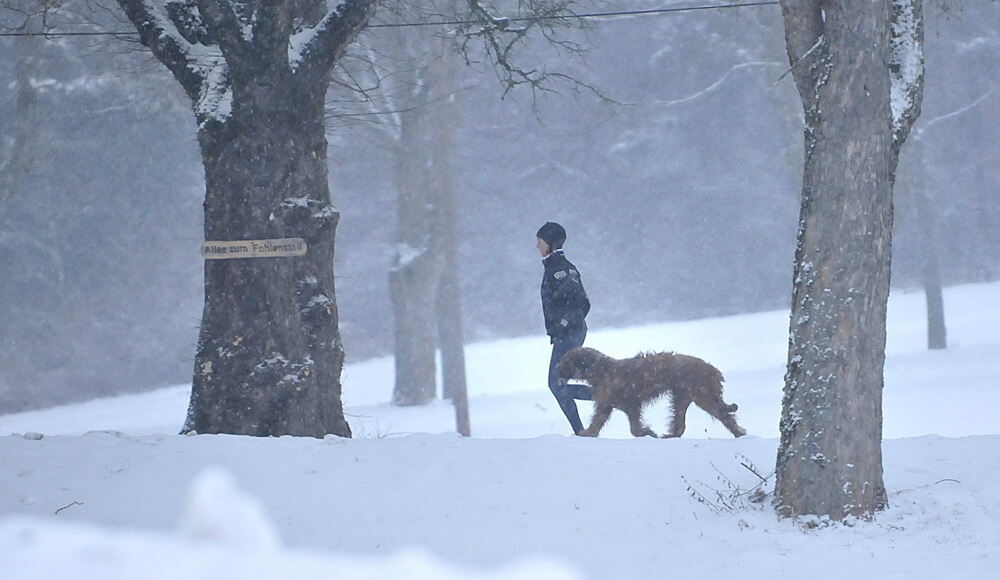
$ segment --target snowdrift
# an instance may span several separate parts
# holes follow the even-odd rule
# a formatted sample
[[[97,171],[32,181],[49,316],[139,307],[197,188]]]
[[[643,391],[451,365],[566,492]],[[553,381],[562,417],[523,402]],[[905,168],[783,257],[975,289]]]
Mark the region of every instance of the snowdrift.
[[[643,350],[676,350],[708,359],[726,374],[726,398],[740,405],[739,418],[751,435],[736,441],[697,408],[689,412],[689,429],[682,440],[631,439],[623,416],[616,416],[598,440],[568,437],[565,422],[544,384],[548,345],[541,337],[472,345],[468,351],[473,438],[454,436],[452,409],[442,402],[419,408],[395,408],[387,404],[392,386],[391,358],[349,364],[344,375],[345,399],[355,438],[306,439],[176,435],[187,404],[186,386],[0,418],[0,452],[0,578],[282,578],[298,576],[352,578],[750,578],[803,576],[813,578],[984,578],[1000,570],[1000,538],[995,519],[1000,510],[1000,438],[994,413],[1000,402],[1000,283],[953,287],[946,292],[950,348],[930,353],[924,346],[923,296],[915,293],[891,298],[885,398],[884,461],[890,508],[872,521],[833,526],[817,520],[776,520],[766,497],[748,491],[771,490],[788,313],[775,312],[593,332],[587,343],[617,357]],[[654,407],[646,417],[654,430],[663,431],[666,410]]]

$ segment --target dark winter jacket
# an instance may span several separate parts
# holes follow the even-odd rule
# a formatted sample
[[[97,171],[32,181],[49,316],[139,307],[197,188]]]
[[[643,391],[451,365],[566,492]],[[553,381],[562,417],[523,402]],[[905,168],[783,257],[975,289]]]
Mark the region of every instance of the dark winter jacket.
[[[579,271],[559,250],[545,258],[543,262],[545,270],[541,286],[541,296],[547,334],[555,341],[565,339],[568,335],[581,332],[586,329],[585,318],[590,308],[590,303],[583,286]]]

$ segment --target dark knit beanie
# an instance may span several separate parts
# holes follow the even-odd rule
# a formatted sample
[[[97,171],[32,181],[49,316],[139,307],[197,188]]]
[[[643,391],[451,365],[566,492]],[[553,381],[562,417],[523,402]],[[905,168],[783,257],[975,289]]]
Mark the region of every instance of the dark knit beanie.
[[[560,224],[553,222],[546,222],[537,232],[536,237],[546,242],[552,250],[561,249],[566,239],[566,231]]]

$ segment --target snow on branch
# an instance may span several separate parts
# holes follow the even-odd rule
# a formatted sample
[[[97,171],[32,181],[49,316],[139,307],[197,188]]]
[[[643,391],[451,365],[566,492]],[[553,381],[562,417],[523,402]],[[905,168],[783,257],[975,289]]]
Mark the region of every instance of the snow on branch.
[[[230,0],[197,0],[198,11],[207,29],[222,51],[226,54],[242,51],[247,41],[247,30],[240,21]]]
[[[922,0],[892,0],[891,41],[891,52],[889,65],[891,85],[890,89],[893,135],[895,143],[901,144],[906,138],[921,109],[924,69]]]
[[[176,27],[180,35],[191,44],[209,42],[208,31],[199,13],[192,2],[178,1],[166,1],[165,8],[168,18]]]
[[[315,39],[319,26],[323,24],[325,20],[315,27],[307,27],[295,33],[289,38],[288,49],[288,60],[290,68],[294,71],[297,70],[307,51],[312,49],[312,45]]]
[[[184,72],[188,62],[188,54],[191,44],[178,29],[170,14],[176,14],[185,31],[193,31],[195,24],[181,18],[183,3],[179,2],[168,11],[166,5],[162,5],[152,0],[118,0],[119,4],[129,19],[137,29],[141,42],[153,52],[154,56],[171,70],[186,89],[190,88],[192,82],[198,82],[195,78],[187,78]],[[189,32],[190,37],[194,32]]]
[[[304,65],[316,63],[322,66],[332,66],[343,53],[347,46],[368,23],[374,15],[375,8],[380,0],[345,0],[327,11],[326,15],[314,26],[301,28],[290,36],[288,42],[288,62],[293,71]]]
[[[215,47],[206,47],[202,45],[193,45],[197,50],[192,51],[192,61],[189,67],[203,78],[198,95],[194,103],[194,110],[200,127],[209,121],[224,122],[232,115],[233,94],[229,77],[229,68],[224,56]]]
[[[428,252],[428,248],[416,248],[411,246],[404,242],[396,245],[394,252],[393,266],[391,267],[391,271],[396,272],[405,270],[412,267],[413,263],[425,256]]]
[[[192,99],[194,111],[200,126],[211,120],[223,122],[230,116],[232,108],[232,92],[230,87],[228,65],[219,47],[212,42],[211,26],[207,25],[202,14],[192,2],[184,0],[118,0],[126,15],[137,29],[142,43],[150,49],[156,58],[170,70]]]

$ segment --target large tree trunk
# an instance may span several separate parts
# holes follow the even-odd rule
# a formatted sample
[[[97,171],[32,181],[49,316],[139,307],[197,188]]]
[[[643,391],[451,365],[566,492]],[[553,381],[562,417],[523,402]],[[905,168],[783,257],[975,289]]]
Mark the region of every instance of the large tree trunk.
[[[185,432],[260,435],[351,436],[342,410],[340,376],[343,359],[335,300],[333,267],[335,232],[339,215],[331,205],[327,179],[324,101],[331,69],[371,17],[378,0],[347,0],[330,10],[322,0],[244,4],[227,0],[163,4],[141,0],[118,0],[139,32],[141,41],[168,67],[193,100],[206,179],[205,228],[206,242],[303,238],[308,248],[305,256],[208,260],[205,265],[205,305],[195,361],[195,373]]]
[[[882,398],[886,311],[889,287],[893,209],[892,200],[893,174],[901,141],[894,134],[894,114],[890,106],[891,81],[887,65],[893,56],[890,29],[892,2],[885,0],[861,4],[810,0],[782,1],[789,57],[805,110],[805,157],[801,212],[796,253],[788,358],[776,475],[776,506],[780,515],[824,514],[836,520],[849,516],[867,517],[887,505],[881,458]]]
[[[396,175],[398,228],[397,248],[390,274],[390,285],[394,316],[395,354],[395,384],[392,403],[399,405],[420,405],[431,401],[436,395],[436,318],[435,301],[444,266],[443,249],[435,232],[438,209],[435,205],[433,170],[433,130],[429,113],[424,107],[403,115],[397,154],[397,171]],[[417,101],[426,100],[426,88],[417,92]]]
[[[399,36],[401,53],[417,57],[427,65],[416,70],[409,81],[410,97],[419,108],[403,116],[397,148],[398,168],[397,172],[399,235],[399,248],[390,276],[395,317],[396,357],[396,382],[393,401],[399,404],[423,404],[434,398],[436,377],[435,350],[440,346],[443,396],[453,401],[456,412],[456,430],[463,435],[470,435],[466,387],[460,292],[458,276],[454,171],[452,164],[454,152],[455,81],[456,57],[449,46],[423,36],[417,39],[404,33]],[[401,259],[408,253],[415,258],[408,261]]]
[[[305,238],[308,253],[300,257],[205,260],[205,305],[198,347],[190,414],[186,429],[202,433],[277,434],[322,436],[329,433],[347,436],[351,433],[342,412],[340,376],[344,355],[339,335],[333,271],[335,232],[339,216],[331,204],[327,178],[326,143],[323,113],[326,78],[301,79],[234,74],[234,111],[225,124],[208,123],[199,133],[206,173],[205,238],[212,241]]]
[[[450,46],[436,38],[401,31],[396,37],[399,53],[409,61],[421,63],[417,68],[398,72],[396,76],[406,95],[406,103],[415,108],[400,116],[399,137],[395,144],[397,162],[396,173],[398,229],[397,249],[390,275],[395,324],[395,376],[394,403],[402,405],[424,404],[434,398],[436,391],[436,350],[440,345],[444,396],[451,399],[455,389],[465,390],[463,341],[456,259],[453,157],[455,58]],[[468,435],[467,408],[464,396],[456,401],[458,431]]]

